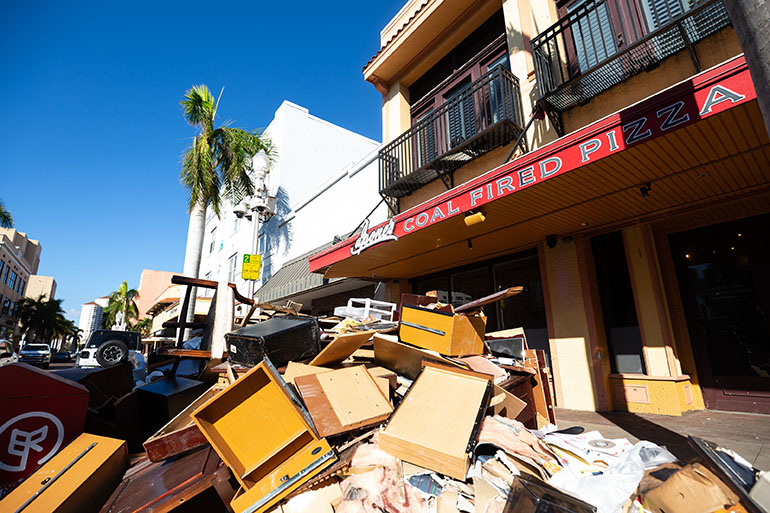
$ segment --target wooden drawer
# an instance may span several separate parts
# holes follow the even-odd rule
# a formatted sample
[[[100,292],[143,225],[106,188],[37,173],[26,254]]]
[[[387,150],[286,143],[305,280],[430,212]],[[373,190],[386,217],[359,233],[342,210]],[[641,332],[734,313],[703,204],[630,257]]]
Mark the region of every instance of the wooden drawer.
[[[402,341],[449,356],[461,356],[483,353],[483,341],[485,330],[486,317],[460,315],[408,305],[403,305],[399,330],[399,336]]]

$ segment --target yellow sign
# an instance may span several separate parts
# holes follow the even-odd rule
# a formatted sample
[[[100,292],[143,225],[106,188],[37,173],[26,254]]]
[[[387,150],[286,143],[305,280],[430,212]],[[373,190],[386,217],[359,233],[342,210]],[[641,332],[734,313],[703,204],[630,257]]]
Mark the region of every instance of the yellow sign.
[[[246,280],[257,280],[260,278],[261,260],[261,255],[257,254],[243,254],[242,274],[242,278]]]

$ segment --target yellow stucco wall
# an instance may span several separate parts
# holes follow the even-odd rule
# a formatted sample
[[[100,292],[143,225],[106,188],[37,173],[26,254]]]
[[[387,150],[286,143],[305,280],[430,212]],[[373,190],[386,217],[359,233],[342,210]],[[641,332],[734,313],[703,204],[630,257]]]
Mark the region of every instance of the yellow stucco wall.
[[[688,377],[660,380],[612,375],[610,378],[613,401],[617,409],[637,413],[649,413],[680,416],[686,411],[704,409],[702,398]]]
[[[592,373],[593,360],[597,357],[591,349],[586,311],[580,279],[576,246],[573,242],[560,241],[554,248],[544,248],[545,270],[549,301],[548,308],[553,324],[549,328],[549,339],[557,403],[560,407],[592,411],[598,408],[597,392]]]

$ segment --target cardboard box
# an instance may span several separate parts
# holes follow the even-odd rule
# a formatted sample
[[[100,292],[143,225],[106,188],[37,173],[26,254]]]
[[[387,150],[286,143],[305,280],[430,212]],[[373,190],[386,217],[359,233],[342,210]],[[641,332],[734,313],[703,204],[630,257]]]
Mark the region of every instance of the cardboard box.
[[[231,470],[241,487],[230,505],[237,512],[264,512],[319,472],[336,458],[327,441],[318,437],[309,415],[296,395],[286,384],[267,357],[262,362],[240,378],[233,384],[192,413],[192,417],[211,445]]]
[[[492,390],[491,377],[484,375],[425,362],[425,366],[379,436],[380,448],[402,460],[430,469],[460,480],[464,480],[470,463],[469,454],[475,444],[480,422],[488,406]]]
[[[483,354],[486,317],[474,315],[469,316],[433,310],[417,306],[403,305],[399,330],[399,336],[401,340],[419,347],[436,351],[446,356],[459,356]]]
[[[14,512],[21,509],[25,513],[85,513],[97,511],[116,487],[128,465],[127,447],[125,441],[88,434],[82,434],[59,452],[23,482],[0,502],[0,511]]]
[[[716,476],[708,469],[699,463],[695,463],[686,466],[672,475],[662,484],[646,493],[642,498],[643,506],[654,513],[700,513],[726,509],[739,502],[739,498]]]

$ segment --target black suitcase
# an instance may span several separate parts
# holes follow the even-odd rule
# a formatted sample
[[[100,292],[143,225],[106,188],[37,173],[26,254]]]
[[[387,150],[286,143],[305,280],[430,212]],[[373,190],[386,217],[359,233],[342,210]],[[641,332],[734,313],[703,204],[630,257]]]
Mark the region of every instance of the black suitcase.
[[[313,317],[307,317],[286,316],[284,317],[275,317],[259,323],[241,328],[229,333],[225,336],[231,361],[248,365],[257,365],[267,355],[277,368],[284,366],[290,361],[299,361],[312,358],[320,352],[320,331],[317,319]]]

